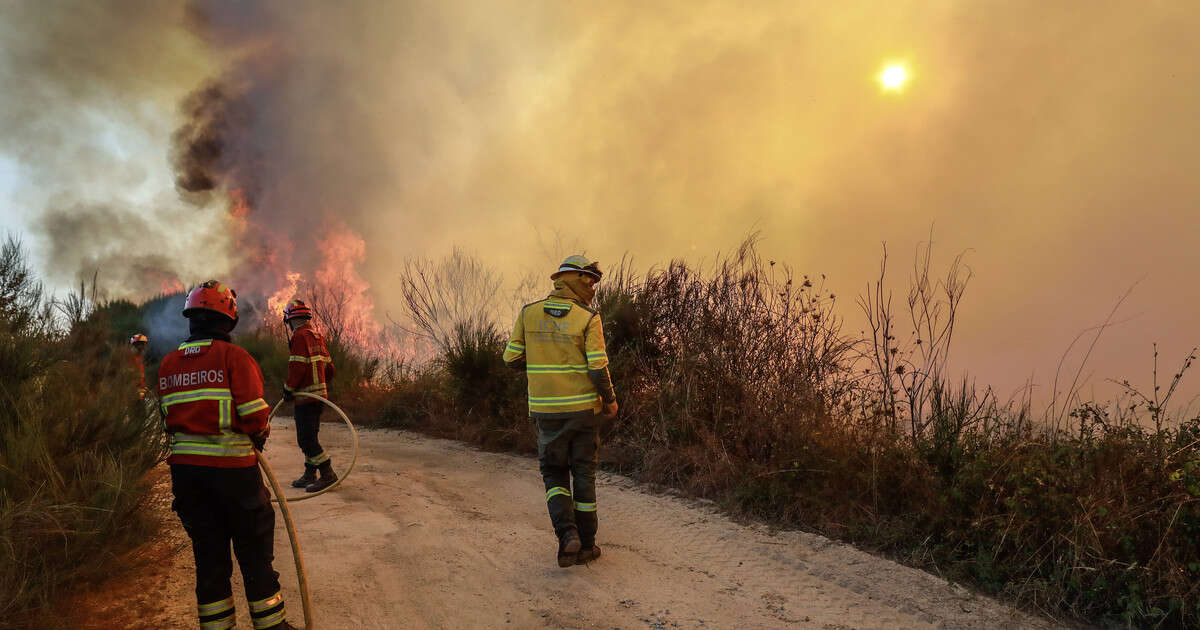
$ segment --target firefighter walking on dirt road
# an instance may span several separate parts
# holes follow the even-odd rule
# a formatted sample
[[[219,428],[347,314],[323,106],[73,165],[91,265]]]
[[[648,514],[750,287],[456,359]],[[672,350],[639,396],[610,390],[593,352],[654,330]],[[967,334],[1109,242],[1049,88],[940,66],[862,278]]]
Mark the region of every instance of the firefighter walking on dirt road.
[[[257,465],[256,447],[261,450],[269,434],[269,406],[263,398],[263,378],[257,362],[242,348],[230,342],[230,335],[238,320],[235,292],[215,280],[196,286],[188,295],[183,314],[189,321],[190,337],[164,358],[159,369],[157,389],[170,447],[169,463],[174,497],[173,506],[192,542],[196,573],[197,613],[202,630],[221,630],[235,626],[235,608],[230,579],[232,574],[231,543],[242,574],[250,615],[255,629],[292,630],[285,618],[285,608],[277,573],[273,569],[274,511]]]
[[[289,341],[290,352],[287,377],[284,388],[284,400],[294,401],[296,430],[298,443],[305,456],[305,473],[291,484],[295,488],[305,488],[307,492],[318,492],[338,481],[329,456],[325,453],[318,439],[321,414],[325,406],[321,401],[305,397],[296,400],[295,393],[304,392],[328,398],[327,384],[334,377],[334,365],[322,335],[311,326],[312,310],[300,299],[293,299],[285,306],[283,318],[291,333]]]
[[[596,487],[599,418],[613,419],[619,410],[608,369],[608,361],[600,316],[590,306],[602,274],[597,263],[577,254],[566,259],[551,277],[555,288],[546,299],[523,306],[503,355],[504,363],[527,371],[529,416],[537,422],[539,462],[546,489],[547,506],[559,543],[557,559],[559,567],[584,564],[599,557],[601,549],[594,543],[598,525]]]

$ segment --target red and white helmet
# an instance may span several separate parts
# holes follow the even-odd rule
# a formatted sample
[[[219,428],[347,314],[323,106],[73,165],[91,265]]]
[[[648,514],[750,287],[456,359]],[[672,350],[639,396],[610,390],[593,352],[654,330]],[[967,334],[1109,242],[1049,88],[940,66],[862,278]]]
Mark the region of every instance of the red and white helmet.
[[[294,318],[312,319],[312,314],[311,309],[301,300],[297,299],[292,299],[285,307],[283,314],[283,321]]]
[[[188,294],[183,312],[184,317],[189,317],[197,311],[203,310],[213,312],[227,317],[235,322],[238,320],[238,314],[236,300],[236,292],[216,280],[209,280],[193,288]]]
[[[148,343],[148,337],[144,334],[139,333],[132,336],[129,341],[131,345],[139,343]]]

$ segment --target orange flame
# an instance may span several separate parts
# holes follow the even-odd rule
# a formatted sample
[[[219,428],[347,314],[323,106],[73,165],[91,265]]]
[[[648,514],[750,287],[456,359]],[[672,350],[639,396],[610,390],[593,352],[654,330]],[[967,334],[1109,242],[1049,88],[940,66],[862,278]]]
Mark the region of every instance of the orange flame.
[[[360,349],[367,349],[383,330],[375,319],[373,299],[369,295],[370,284],[358,273],[358,267],[366,258],[365,241],[348,227],[342,224],[327,227],[324,237],[319,244],[323,264],[315,273],[315,287],[322,296],[321,303],[309,305],[333,311],[326,316],[335,318],[342,338]]]
[[[256,279],[261,290],[268,294],[263,322],[274,326],[280,321],[286,304],[293,298],[303,299],[314,311],[315,323],[329,335],[335,335],[344,342],[360,350],[370,350],[381,338],[383,329],[375,318],[374,303],[369,294],[370,286],[357,269],[366,259],[365,240],[342,222],[329,221],[316,241],[317,260],[294,260],[295,267],[281,261],[277,252],[289,253],[297,250],[283,234],[272,232],[268,234],[255,221],[249,201],[243,191],[234,189],[229,194],[229,221],[239,253],[243,255],[249,276]],[[303,269],[313,269],[310,274]]]
[[[282,318],[283,312],[287,302],[291,300],[296,295],[299,290],[302,274],[290,271],[285,274],[285,285],[279,289],[271,296],[267,299],[267,317],[274,317],[275,320]]]
[[[185,292],[187,287],[177,278],[173,278],[171,279],[165,279],[160,281],[161,285],[161,295],[167,295]]]

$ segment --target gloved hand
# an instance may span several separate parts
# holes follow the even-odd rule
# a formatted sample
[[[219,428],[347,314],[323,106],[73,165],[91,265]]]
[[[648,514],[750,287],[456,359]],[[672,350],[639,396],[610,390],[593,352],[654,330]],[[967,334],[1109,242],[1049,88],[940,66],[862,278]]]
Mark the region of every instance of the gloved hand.
[[[256,450],[261,451],[265,450],[266,441],[268,437],[268,431],[263,431],[256,434],[249,436],[253,445]]]
[[[283,393],[283,399],[288,402],[293,402],[295,398],[294,394],[290,391],[285,389]]]
[[[618,411],[618,403],[614,400],[613,402],[604,404],[602,416],[606,419],[610,420],[616,418]]]

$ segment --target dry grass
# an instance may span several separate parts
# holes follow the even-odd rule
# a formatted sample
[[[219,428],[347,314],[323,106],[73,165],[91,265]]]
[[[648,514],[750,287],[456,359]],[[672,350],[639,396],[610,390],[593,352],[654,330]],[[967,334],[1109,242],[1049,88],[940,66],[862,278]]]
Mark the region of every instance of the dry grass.
[[[599,297],[622,415],[606,429],[603,460],[612,469],[718,501],[731,512],[820,532],[862,545],[1053,615],[1139,627],[1195,627],[1200,615],[1200,419],[1167,418],[1163,397],[1145,396],[1141,408],[1078,400],[1060,423],[1034,417],[1027,404],[1001,404],[987,388],[948,379],[945,371],[956,311],[971,276],[960,256],[937,281],[926,249],[918,252],[907,298],[894,310],[882,276],[859,301],[873,325],[864,339],[846,335],[819,277],[798,276],[756,254],[753,240],[703,271],[678,261],[640,276],[623,267],[608,274]],[[504,449],[531,452],[534,438],[523,405],[523,377],[504,368],[499,358],[504,338],[489,323],[447,334],[440,360],[422,369],[409,368],[378,389],[381,422]],[[1173,376],[1181,379],[1190,361]]]

